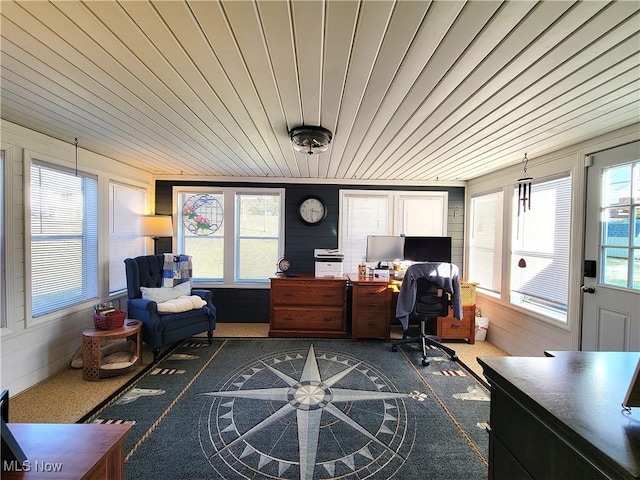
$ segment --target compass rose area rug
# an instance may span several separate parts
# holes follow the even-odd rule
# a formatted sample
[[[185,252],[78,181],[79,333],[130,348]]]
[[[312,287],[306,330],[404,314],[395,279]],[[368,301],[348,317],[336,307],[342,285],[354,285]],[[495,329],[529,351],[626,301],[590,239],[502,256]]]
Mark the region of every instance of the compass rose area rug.
[[[125,474],[127,479],[351,479],[465,479],[487,479],[489,391],[459,364],[432,350],[427,368],[420,364],[420,353],[405,348],[393,353],[388,343],[362,341],[313,339],[215,339],[211,346],[203,339],[194,338],[179,345],[135,382],[90,416],[87,422],[132,424],[125,446]]]

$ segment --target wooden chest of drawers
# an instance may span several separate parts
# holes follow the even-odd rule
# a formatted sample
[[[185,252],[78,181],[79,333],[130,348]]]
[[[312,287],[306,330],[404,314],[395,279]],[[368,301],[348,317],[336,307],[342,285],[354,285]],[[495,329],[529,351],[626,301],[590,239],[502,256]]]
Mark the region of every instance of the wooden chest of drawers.
[[[389,287],[389,281],[377,281],[368,278],[364,279],[360,278],[353,281],[352,298],[352,340],[356,341],[360,338],[381,338],[388,342],[390,338],[390,319],[392,316],[391,308],[392,302],[392,291]]]
[[[439,318],[437,324],[437,336],[442,340],[447,340],[456,339],[467,340],[469,344],[475,344],[475,305],[463,305],[463,320],[461,321],[454,318],[452,309],[450,308],[448,317]]]
[[[285,277],[271,278],[270,305],[270,324],[269,337],[310,337],[343,338],[348,337],[346,322],[347,277],[333,278],[308,277]]]

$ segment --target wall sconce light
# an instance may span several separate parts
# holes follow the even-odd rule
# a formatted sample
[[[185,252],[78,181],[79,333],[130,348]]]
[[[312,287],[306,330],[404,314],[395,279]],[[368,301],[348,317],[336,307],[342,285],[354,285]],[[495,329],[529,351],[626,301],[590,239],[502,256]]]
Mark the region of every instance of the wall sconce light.
[[[152,215],[148,215],[140,217],[140,236],[152,237],[154,241],[154,254],[157,254],[157,242],[160,237],[172,237],[173,233],[172,216]]]

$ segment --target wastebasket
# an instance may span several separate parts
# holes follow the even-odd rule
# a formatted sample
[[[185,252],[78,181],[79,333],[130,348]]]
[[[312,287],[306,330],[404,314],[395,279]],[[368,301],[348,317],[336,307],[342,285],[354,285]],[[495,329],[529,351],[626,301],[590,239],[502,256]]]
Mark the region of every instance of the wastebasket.
[[[476,323],[475,330],[475,341],[485,341],[489,325],[489,319],[486,317],[476,317],[475,322]]]

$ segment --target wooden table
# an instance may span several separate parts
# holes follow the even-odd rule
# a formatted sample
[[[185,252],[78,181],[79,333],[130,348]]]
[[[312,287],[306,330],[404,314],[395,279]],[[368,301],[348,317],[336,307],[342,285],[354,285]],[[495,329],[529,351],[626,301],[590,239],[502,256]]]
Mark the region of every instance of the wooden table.
[[[631,479],[640,478],[640,413],[624,414],[621,405],[640,356],[639,352],[547,352],[548,357],[487,357],[478,359],[491,386],[489,454],[489,479]]]
[[[9,471],[2,471],[2,479],[91,480],[115,480],[124,478],[124,459],[123,446],[125,438],[131,427],[126,424],[32,424],[8,423],[8,427],[27,457],[27,462],[22,465],[11,463],[5,465]]]
[[[96,381],[107,376],[112,376],[115,374],[121,374],[136,368],[141,363],[141,330],[142,322],[140,321],[125,319],[123,327],[110,330],[104,330],[92,328],[83,331],[83,349],[82,353],[83,361],[83,380]],[[101,371],[102,341],[107,340],[128,339],[133,337],[135,344],[135,361],[127,368],[120,371],[109,371],[108,375]]]

